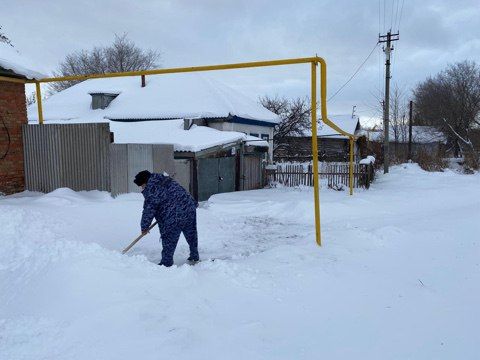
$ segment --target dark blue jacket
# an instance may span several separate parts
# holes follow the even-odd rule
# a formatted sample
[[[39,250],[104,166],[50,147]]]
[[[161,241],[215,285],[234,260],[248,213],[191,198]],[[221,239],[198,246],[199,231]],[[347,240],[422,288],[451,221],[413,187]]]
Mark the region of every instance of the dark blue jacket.
[[[183,226],[183,223],[195,216],[197,203],[187,191],[170,177],[159,174],[152,174],[149,179],[142,193],[145,198],[141,223],[141,227],[142,231],[148,229],[154,217],[158,222],[161,233],[167,232],[170,227]]]

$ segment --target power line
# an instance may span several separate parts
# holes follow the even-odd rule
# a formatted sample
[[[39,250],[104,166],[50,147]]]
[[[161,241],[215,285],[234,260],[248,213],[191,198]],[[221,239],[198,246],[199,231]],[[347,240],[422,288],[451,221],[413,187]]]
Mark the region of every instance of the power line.
[[[392,30],[393,22],[394,18],[393,20],[394,16],[393,18],[395,4],[395,0],[393,0],[391,6],[391,15],[390,30]]]
[[[402,3],[400,12],[398,25],[397,30],[397,32],[399,32],[401,19],[402,19],[402,16],[404,4],[404,0],[402,0]]]
[[[381,29],[381,0],[378,0],[378,33],[380,34],[382,32]]]
[[[371,56],[377,47],[379,43],[377,42],[369,54],[361,64],[356,70],[350,78],[338,89],[332,96],[328,98],[327,102],[334,98],[350,81],[354,78],[363,66],[368,60]]]
[[[386,0],[384,0],[383,3],[383,25],[382,32],[386,31],[385,30],[385,26],[386,12]]]
[[[397,21],[399,12],[399,8],[400,0],[397,0],[396,5],[395,17],[393,25],[394,26],[394,30],[397,26]]]

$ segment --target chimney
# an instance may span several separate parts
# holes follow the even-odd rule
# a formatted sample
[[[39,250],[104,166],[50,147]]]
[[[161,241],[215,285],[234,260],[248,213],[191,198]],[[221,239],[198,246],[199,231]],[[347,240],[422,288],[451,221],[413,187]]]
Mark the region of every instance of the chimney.
[[[145,87],[146,86],[145,75],[141,75],[141,87]]]
[[[89,93],[92,97],[91,107],[93,110],[98,109],[104,109],[109,106],[109,104],[120,94],[110,93],[103,93],[98,92],[94,93]]]

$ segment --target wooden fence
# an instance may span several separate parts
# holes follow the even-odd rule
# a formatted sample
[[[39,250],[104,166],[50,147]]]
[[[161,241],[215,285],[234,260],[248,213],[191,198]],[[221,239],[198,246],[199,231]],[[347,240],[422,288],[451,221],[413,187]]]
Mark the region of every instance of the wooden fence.
[[[267,170],[267,180],[269,184],[279,183],[285,186],[293,187],[298,186],[313,186],[313,164],[296,164],[282,163],[277,165],[275,169]],[[320,179],[325,179],[326,183],[329,188],[340,189],[342,186],[349,187],[349,163],[319,163],[319,169]],[[358,164],[354,164],[353,173],[353,184],[355,188],[369,188],[370,184],[373,180],[374,176],[374,170],[372,165]]]

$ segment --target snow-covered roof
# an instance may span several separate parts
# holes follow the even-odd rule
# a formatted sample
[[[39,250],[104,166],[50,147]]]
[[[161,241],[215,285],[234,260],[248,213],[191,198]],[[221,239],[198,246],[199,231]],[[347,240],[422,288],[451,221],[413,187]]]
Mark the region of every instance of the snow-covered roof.
[[[359,120],[358,116],[344,115],[332,115],[327,118],[338,126],[345,131],[351,134],[355,134],[355,131],[357,127]],[[330,127],[319,119],[317,127],[317,133],[319,137],[338,138],[346,138],[346,136],[340,134],[335,130]],[[296,136],[303,137],[311,137],[312,135],[311,129],[306,129],[308,130],[304,130],[302,134]]]
[[[431,126],[412,126],[412,141],[415,143],[422,143],[424,144],[438,142],[446,143],[446,138],[443,133],[442,133],[435,128]],[[408,126],[398,127],[395,135],[395,129],[390,125],[389,132],[389,137],[391,142],[407,143],[409,135],[408,132]],[[360,130],[358,135],[362,136],[363,135],[367,137],[371,141],[383,141],[383,130],[377,131],[364,130]]]
[[[187,151],[196,152],[216,146],[234,143],[244,141],[251,145],[264,147],[268,147],[268,142],[264,141],[258,141],[259,139],[239,132],[229,131],[220,131],[209,127],[193,125],[189,130],[184,130],[184,120],[165,120],[130,122],[126,122],[110,121],[110,128],[114,133],[115,143],[144,143],[167,144],[173,144],[175,151]],[[247,142],[252,140],[252,143]]]
[[[188,73],[182,74],[153,75],[146,77],[146,86],[142,88],[140,77],[131,77],[96,79],[88,80],[53,95],[43,103],[44,115],[45,120],[59,120],[98,121],[104,118],[113,120],[132,119],[138,120],[155,119],[204,118],[224,118],[232,116],[271,123],[278,123],[278,116],[265,108],[255,101],[228,86],[210,78],[203,74]],[[91,110],[91,97],[90,93],[112,93],[119,94],[105,110]],[[28,108],[28,115],[30,120],[38,120],[36,105]]]
[[[175,151],[189,151],[196,152],[216,146],[245,141],[250,146],[269,147],[268,142],[239,132],[218,130],[204,126],[193,126],[188,130],[184,130],[183,118],[227,117],[229,114],[248,119],[276,122],[277,116],[243,95],[228,87],[199,74],[178,74],[174,75],[147,76],[147,86],[142,88],[139,77],[98,79],[85,81],[53,95],[43,102],[44,122],[58,124],[108,122],[116,143],[138,143],[173,144]],[[102,93],[119,94],[106,109],[91,110],[91,97],[90,93]],[[34,123],[38,122],[37,105],[32,103],[27,109],[29,122]],[[110,119],[135,119],[135,121],[116,121]],[[153,119],[173,119],[171,120],[151,120]]]
[[[263,147],[269,147],[268,142],[256,137],[250,136],[240,132],[230,131],[221,131],[210,127],[193,125],[189,130],[184,130],[184,119],[166,120],[154,120],[127,122],[111,121],[104,118],[99,121],[87,121],[93,123],[96,122],[107,122],[110,126],[110,131],[114,133],[114,143],[163,144],[172,144],[175,151],[182,152],[196,152],[218,146],[236,143],[243,141],[248,145]],[[86,121],[76,120],[52,120],[45,122],[48,124],[61,124],[86,123]]]
[[[29,79],[36,79],[45,78],[47,75],[32,69],[38,69],[38,66],[34,64],[30,61],[26,59],[14,48],[10,45],[4,42],[0,42],[0,68],[7,70],[13,71],[17,75],[25,77]]]

